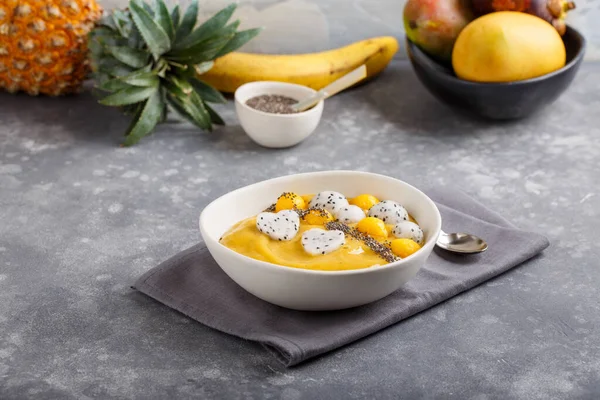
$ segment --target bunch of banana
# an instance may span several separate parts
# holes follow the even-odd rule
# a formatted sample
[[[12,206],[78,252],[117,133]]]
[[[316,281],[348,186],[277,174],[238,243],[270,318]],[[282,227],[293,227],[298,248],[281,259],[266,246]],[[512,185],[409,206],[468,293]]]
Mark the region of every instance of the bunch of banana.
[[[240,86],[246,83],[256,81],[279,81],[300,84],[318,90],[363,64],[367,66],[367,79],[371,78],[383,71],[398,50],[398,41],[392,37],[378,37],[360,41],[344,47],[317,53],[293,55],[277,55],[234,52],[228,54],[215,60],[212,68],[200,76],[201,80],[211,85],[220,91],[228,93],[232,93]]]

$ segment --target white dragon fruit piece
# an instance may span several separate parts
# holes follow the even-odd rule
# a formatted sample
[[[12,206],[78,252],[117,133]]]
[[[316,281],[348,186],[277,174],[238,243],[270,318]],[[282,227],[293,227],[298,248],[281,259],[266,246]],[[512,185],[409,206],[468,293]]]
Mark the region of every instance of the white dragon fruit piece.
[[[325,230],[318,228],[314,228],[304,232],[301,241],[303,247],[306,252],[312,255],[324,255],[332,252],[342,247],[345,243],[345,233],[339,230]]]
[[[424,234],[421,228],[417,224],[410,221],[403,221],[396,224],[392,230],[392,234],[397,238],[404,238],[411,239],[417,243],[421,245],[424,238]]]
[[[337,219],[341,222],[348,224],[352,224],[357,223],[365,217],[365,212],[359,207],[355,205],[350,205],[341,208],[337,214]]]
[[[300,224],[300,220],[297,212],[290,210],[282,210],[277,213],[265,212],[258,214],[256,221],[256,226],[259,231],[275,240],[282,241],[288,241],[293,239],[297,235]]]
[[[369,209],[368,216],[378,218],[384,221],[384,223],[391,225],[397,224],[403,221],[408,221],[408,212],[403,206],[398,203],[394,201],[389,200],[385,200],[378,203]]]
[[[340,209],[349,205],[348,201],[344,195],[338,192],[332,191],[322,191],[317,194],[313,197],[309,203],[309,208],[316,208],[325,209],[331,213],[336,216]]]

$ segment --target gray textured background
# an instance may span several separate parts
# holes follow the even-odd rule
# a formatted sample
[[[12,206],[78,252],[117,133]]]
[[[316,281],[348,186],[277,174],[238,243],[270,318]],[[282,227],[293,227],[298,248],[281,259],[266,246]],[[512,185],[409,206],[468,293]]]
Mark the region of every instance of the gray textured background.
[[[286,53],[309,52],[337,47],[373,36],[391,35],[403,40],[403,20],[402,16],[405,0],[219,0],[199,0],[201,8],[201,18],[203,19],[230,3],[235,2],[240,4],[236,14],[242,21],[242,27],[264,26],[266,28],[261,35],[247,46],[244,50],[251,51],[273,53]],[[590,44],[586,55],[588,59],[600,60],[600,0],[575,0],[578,9],[571,13],[568,19],[569,23],[580,29]],[[100,4],[108,8],[129,4],[127,0],[100,0]],[[405,57],[404,46],[397,57]],[[190,0],[180,0],[179,4],[188,4]]]
[[[600,114],[600,63],[587,63],[566,94],[544,113],[513,123],[491,123],[457,114],[436,101],[423,88],[406,62],[396,60],[379,79],[328,100],[317,132],[296,148],[270,151],[253,144],[238,126],[231,103],[221,109],[229,125],[209,135],[183,124],[167,124],[134,148],[118,148],[128,120],[111,108],[100,106],[89,93],[60,99],[0,95],[0,399],[225,399],[418,399],[499,400],[598,399],[600,395],[600,244],[597,239],[600,222]],[[199,241],[198,214],[207,203],[231,189],[283,174],[338,168],[365,170],[398,177],[416,185],[447,184],[458,187],[522,227],[546,234],[552,243],[541,257],[417,316],[342,349],[286,371],[262,348],[200,325],[128,288],[136,278],[169,256]]]

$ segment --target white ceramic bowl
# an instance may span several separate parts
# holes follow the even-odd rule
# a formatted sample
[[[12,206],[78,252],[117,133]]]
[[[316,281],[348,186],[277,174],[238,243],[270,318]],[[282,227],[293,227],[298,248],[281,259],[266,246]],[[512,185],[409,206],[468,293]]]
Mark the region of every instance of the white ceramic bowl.
[[[278,114],[262,112],[252,108],[244,103],[252,97],[265,94],[288,96],[297,100],[301,100],[317,92],[305,86],[289,83],[265,81],[258,81],[245,84],[239,87],[235,93],[235,105],[238,118],[241,125],[250,138],[260,145],[271,148],[282,148],[294,146],[304,140],[314,132],[320,120],[323,109],[323,100],[307,111],[291,114]]]
[[[247,291],[264,300],[283,307],[301,310],[331,310],[348,308],[365,304],[378,300],[394,292],[414,276],[424,264],[431,253],[441,229],[441,216],[434,202],[423,193],[409,184],[393,178],[371,173],[348,171],[327,171],[280,177],[237,189],[215,200],[204,209],[200,216],[200,231],[210,253],[225,273]],[[219,238],[233,225],[243,219],[257,214],[272,203],[283,192],[294,192],[302,194],[316,193],[325,190],[338,191],[350,197],[363,193],[371,193],[382,198],[401,202],[419,223],[425,234],[425,242],[421,250],[402,260],[377,267],[345,271],[319,271],[291,268],[253,259],[233,251],[219,243]]]

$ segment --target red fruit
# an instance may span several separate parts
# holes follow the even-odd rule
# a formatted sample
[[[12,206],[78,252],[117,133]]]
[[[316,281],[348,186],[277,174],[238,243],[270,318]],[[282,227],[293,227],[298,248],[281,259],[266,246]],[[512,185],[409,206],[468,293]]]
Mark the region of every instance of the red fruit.
[[[408,0],[404,9],[404,19],[405,31],[409,40],[416,44],[427,53],[443,61],[450,61],[454,43],[462,30],[474,17],[470,7],[470,0]]]
[[[567,12],[575,8],[575,2],[564,0],[472,0],[474,10],[478,15],[482,15],[499,11],[516,11],[531,14],[539,17],[550,23],[556,28],[560,35],[564,35],[566,28],[565,19]]]

